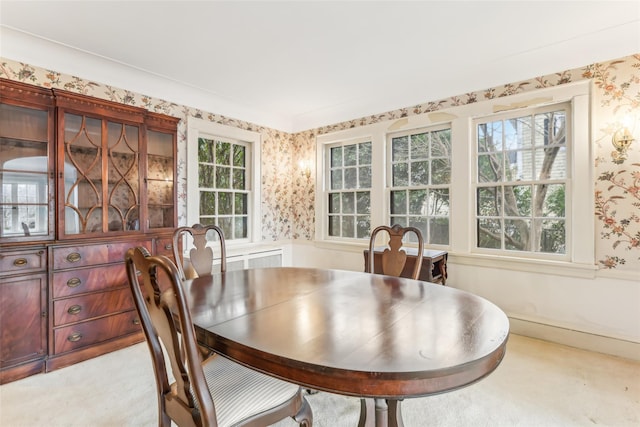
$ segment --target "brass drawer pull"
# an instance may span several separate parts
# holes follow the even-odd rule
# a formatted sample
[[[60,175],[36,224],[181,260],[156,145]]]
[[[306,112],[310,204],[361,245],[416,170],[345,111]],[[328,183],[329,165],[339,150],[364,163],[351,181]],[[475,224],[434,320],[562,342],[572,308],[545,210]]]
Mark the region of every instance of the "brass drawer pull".
[[[83,336],[82,335],[81,333],[77,332],[76,332],[72,334],[66,339],[70,342],[77,342],[81,340]]]
[[[136,319],[133,320],[133,324],[135,325],[139,325],[140,324],[140,320],[136,318]]]
[[[165,250],[171,250],[173,246],[171,245],[173,244],[166,244],[164,247]]]
[[[74,315],[75,315],[81,312],[82,308],[80,305],[72,305],[67,311],[69,314]]]
[[[22,267],[27,265],[28,263],[28,262],[26,258],[18,258],[14,260],[13,265],[17,267]]]
[[[71,288],[74,288],[82,284],[82,280],[76,277],[75,277],[70,279],[66,282],[66,285]]]
[[[79,253],[75,252],[73,252],[66,256],[67,261],[73,263],[77,262],[81,260],[81,256]]]

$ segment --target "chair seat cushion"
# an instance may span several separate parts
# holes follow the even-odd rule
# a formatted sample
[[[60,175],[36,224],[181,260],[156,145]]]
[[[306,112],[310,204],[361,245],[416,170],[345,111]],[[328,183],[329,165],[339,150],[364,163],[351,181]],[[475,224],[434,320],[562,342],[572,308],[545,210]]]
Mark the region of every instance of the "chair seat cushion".
[[[213,355],[203,362],[203,369],[215,406],[218,423],[221,427],[233,426],[248,418],[269,410],[288,401],[298,393],[299,386],[276,379],[233,362],[220,355]]]

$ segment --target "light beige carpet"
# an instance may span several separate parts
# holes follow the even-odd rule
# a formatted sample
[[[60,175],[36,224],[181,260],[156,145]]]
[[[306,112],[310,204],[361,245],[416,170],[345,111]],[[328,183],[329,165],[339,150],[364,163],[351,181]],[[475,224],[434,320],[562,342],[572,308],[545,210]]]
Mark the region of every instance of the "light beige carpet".
[[[511,334],[505,359],[495,372],[485,379],[464,389],[436,396],[405,400],[403,404],[405,427],[432,426],[617,426],[640,426],[640,362],[589,352]],[[147,348],[144,343],[63,369],[0,386],[0,427],[132,426],[157,426],[157,409],[154,380]],[[314,426],[319,427],[357,426],[359,399],[323,393],[307,396],[314,412]],[[277,423],[278,427],[296,426],[291,419]]]

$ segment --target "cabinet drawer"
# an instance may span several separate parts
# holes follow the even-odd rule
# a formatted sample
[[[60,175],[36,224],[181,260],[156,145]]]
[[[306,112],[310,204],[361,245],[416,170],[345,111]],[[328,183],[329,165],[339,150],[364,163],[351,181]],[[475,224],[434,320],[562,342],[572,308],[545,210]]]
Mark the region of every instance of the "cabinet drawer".
[[[150,240],[135,241],[116,243],[110,243],[75,246],[69,246],[53,248],[53,264],[55,270],[118,262],[123,262],[125,253],[129,248],[137,246],[145,246],[150,252],[152,248]]]
[[[53,305],[54,315],[54,326],[58,326],[96,317],[127,310],[134,308],[133,299],[129,287],[116,290],[91,294],[59,300],[54,301]]]
[[[136,310],[127,312],[65,327],[54,330],[54,353],[58,354],[82,348],[128,334],[141,331],[137,312]]]
[[[32,272],[45,270],[47,257],[45,249],[39,249],[37,250],[15,251],[8,251],[0,254],[0,275],[7,275],[11,274]]]
[[[156,250],[155,255],[163,255],[173,259],[173,242],[172,238],[158,238],[156,241]]]
[[[52,287],[53,298],[59,298],[89,292],[107,290],[124,286],[128,286],[128,280],[124,263],[104,266],[99,268],[94,267],[90,267],[54,272]]]

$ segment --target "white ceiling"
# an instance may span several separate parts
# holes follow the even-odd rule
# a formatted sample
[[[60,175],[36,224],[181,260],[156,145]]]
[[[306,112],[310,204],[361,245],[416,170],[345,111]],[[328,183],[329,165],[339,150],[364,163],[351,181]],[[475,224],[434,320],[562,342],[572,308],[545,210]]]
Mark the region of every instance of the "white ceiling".
[[[629,55],[640,53],[640,1],[353,1],[55,1],[21,1],[0,0],[1,56],[228,116],[291,132],[298,131],[383,112]]]

